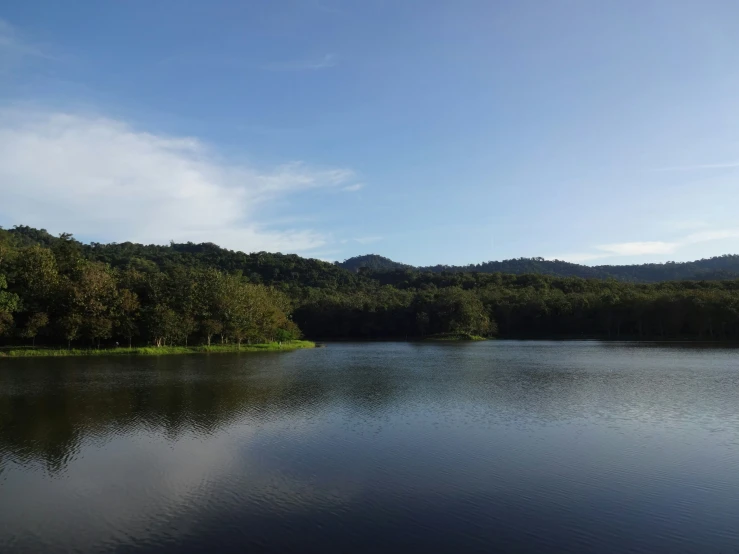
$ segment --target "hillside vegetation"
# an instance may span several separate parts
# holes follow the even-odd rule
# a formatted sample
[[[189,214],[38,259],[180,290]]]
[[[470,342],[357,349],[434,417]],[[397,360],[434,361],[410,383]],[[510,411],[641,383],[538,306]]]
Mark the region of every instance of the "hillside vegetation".
[[[549,275],[536,270],[525,274],[453,270],[423,271],[407,268],[346,270],[342,266],[293,255],[261,252],[249,254],[227,250],[210,243],[160,245],[79,243],[71,235],[53,236],[45,231],[26,227],[0,230],[0,332],[5,345],[89,346],[116,342],[133,346],[173,346],[267,342],[297,339],[300,335],[321,339],[425,338],[435,336],[574,337],[739,340],[739,280],[693,280],[641,283],[604,279]],[[535,258],[532,268],[555,267]],[[655,264],[663,271],[673,265],[685,268],[686,264]],[[716,272],[725,258],[714,258]]]
[[[364,268],[374,271],[390,271],[398,269],[409,269],[422,272],[467,272],[523,274],[537,274],[564,277],[574,277],[604,279],[615,279],[628,282],[645,283],[672,280],[722,280],[739,278],[739,255],[726,255],[689,262],[673,262],[618,266],[614,265],[588,266],[557,260],[546,260],[542,258],[522,258],[499,261],[492,261],[464,266],[455,266],[441,265],[422,267],[408,266],[378,255],[366,255],[351,258],[336,265],[354,272]]]

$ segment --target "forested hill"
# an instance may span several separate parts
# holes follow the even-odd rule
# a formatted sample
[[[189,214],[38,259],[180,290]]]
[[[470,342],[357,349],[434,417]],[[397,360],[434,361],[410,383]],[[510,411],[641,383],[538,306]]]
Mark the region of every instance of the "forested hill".
[[[613,338],[739,340],[739,279],[719,279],[736,275],[737,256],[728,256],[684,264],[589,267],[537,259],[512,260],[462,268],[436,268],[422,272],[405,266],[382,269],[383,259],[378,256],[366,259],[373,267],[352,272],[336,264],[279,253],[245,253],[231,251],[210,243],[157,245],[80,243],[70,235],[53,236],[41,229],[17,227],[0,231],[0,344],[94,345],[121,343],[156,345],[209,344],[212,339],[227,342],[285,340],[303,335],[317,339],[404,339],[443,335],[468,335],[514,337],[609,337]],[[633,282],[671,279],[655,283]]]
[[[415,267],[399,263],[379,255],[366,255],[351,258],[337,265],[353,272],[365,267],[373,271],[389,271],[400,269],[437,273],[448,272],[469,272],[518,274],[537,274],[564,277],[574,277],[604,279],[615,279],[628,282],[643,283],[677,280],[719,280],[739,278],[739,255],[726,255],[689,262],[674,262],[633,265],[612,265],[588,266],[557,260],[546,260],[542,258],[522,258],[499,261],[492,261],[464,266],[455,266],[441,265],[422,267]]]
[[[371,271],[380,271],[405,270],[405,269],[412,270],[417,269],[412,266],[400,263],[379,255],[372,254],[353,257],[348,259],[343,262],[337,262],[336,265],[350,271],[355,272],[365,268]]]
[[[7,230],[0,229],[0,263],[2,259],[3,244],[24,247],[39,245],[52,250],[61,264],[67,263],[63,260],[81,258],[106,263],[115,269],[131,268],[143,273],[164,271],[177,267],[191,268],[207,267],[242,275],[251,282],[260,284],[297,283],[304,287],[335,287],[349,284],[355,280],[355,276],[331,263],[290,254],[260,252],[247,254],[222,248],[212,243],[172,243],[168,245],[146,245],[128,242],[106,244],[93,242],[89,244],[81,243],[68,234],[55,237],[46,231],[24,226],[18,226]]]
[[[107,263],[114,267],[154,264],[160,267],[168,265],[203,266],[215,267],[228,272],[238,271],[255,282],[271,284],[275,282],[299,281],[302,286],[335,286],[354,282],[353,274],[365,267],[371,274],[398,270],[417,272],[446,273],[498,273],[518,275],[535,274],[559,277],[577,277],[589,279],[615,279],[621,281],[639,283],[653,283],[665,281],[702,280],[723,280],[739,278],[739,255],[727,255],[689,262],[674,262],[634,265],[614,265],[588,266],[557,260],[546,260],[542,258],[522,258],[458,266],[441,265],[417,267],[397,262],[376,254],[358,256],[334,264],[290,254],[260,252],[247,254],[222,248],[212,243],[173,243],[169,245],[145,245],[127,242],[107,244],[95,243],[83,244],[66,235],[57,238],[45,231],[25,226],[18,226],[1,232],[21,245],[37,244],[52,248],[76,248],[88,258]]]

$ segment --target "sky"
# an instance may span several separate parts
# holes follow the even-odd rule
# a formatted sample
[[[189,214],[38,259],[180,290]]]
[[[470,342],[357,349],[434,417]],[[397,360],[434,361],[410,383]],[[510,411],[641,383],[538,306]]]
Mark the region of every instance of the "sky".
[[[94,242],[212,242],[237,251],[280,251],[333,261],[371,252],[413,265],[460,264],[533,256],[597,265],[681,261],[739,252],[739,2],[732,0],[515,0],[324,0],[180,1],[6,0],[0,8],[0,226],[28,225]]]

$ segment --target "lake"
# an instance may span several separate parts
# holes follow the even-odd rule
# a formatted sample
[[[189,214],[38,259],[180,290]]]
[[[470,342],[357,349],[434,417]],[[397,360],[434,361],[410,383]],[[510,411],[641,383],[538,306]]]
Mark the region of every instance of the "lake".
[[[739,552],[739,348],[680,344],[491,341],[478,343],[343,343],[293,352],[179,356],[0,360],[0,552],[72,551],[91,552],[245,552],[492,552]]]

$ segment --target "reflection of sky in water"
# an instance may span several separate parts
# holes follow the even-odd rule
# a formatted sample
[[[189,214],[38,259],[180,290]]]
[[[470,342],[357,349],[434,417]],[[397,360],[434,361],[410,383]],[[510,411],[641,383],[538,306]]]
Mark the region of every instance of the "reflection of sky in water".
[[[317,549],[365,544],[386,547],[426,541],[431,549],[504,547],[552,549],[578,543],[583,549],[654,551],[662,548],[736,544],[739,488],[739,372],[731,349],[636,347],[630,344],[494,342],[470,345],[347,344],[293,354],[114,360],[14,360],[0,375],[0,546],[39,548],[53,544],[102,551],[120,546],[190,548],[243,545]]]

